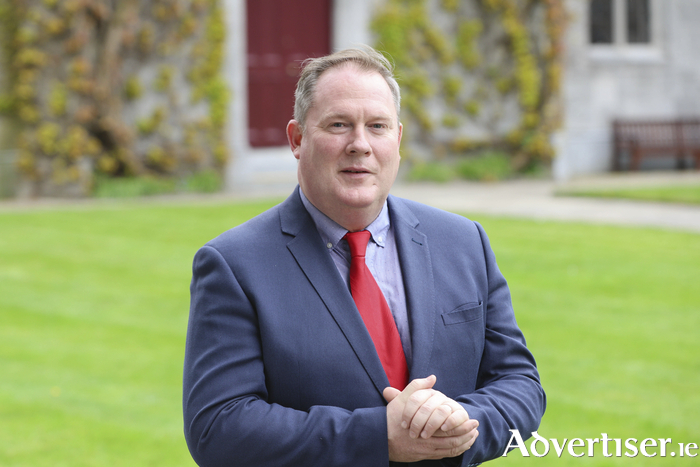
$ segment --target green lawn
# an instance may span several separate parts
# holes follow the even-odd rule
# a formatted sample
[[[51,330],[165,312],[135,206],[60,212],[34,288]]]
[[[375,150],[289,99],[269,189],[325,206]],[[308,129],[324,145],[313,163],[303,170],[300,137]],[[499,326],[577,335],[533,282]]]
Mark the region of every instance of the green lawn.
[[[700,204],[700,185],[678,185],[676,186],[642,187],[630,188],[610,188],[570,190],[565,190],[558,194],[566,196],[578,196],[627,199],[643,201],[648,201],[691,204]]]
[[[271,202],[177,206],[152,203],[122,202],[80,208],[0,213],[0,466],[193,466],[182,436],[180,395],[191,261],[196,249],[207,240],[270,206]],[[700,442],[700,235],[653,230],[479,218],[490,235],[501,268],[511,284],[517,316],[538,361],[550,404],[539,433],[547,438],[599,438],[603,432],[614,438],[673,438],[673,442]],[[544,458],[514,459],[515,453],[493,465],[681,465],[698,465],[700,459],[603,458],[599,449],[595,458],[548,455]]]
[[[700,235],[644,229],[489,219],[482,221],[491,238],[500,265],[510,284],[518,320],[538,361],[544,387],[548,395],[548,408],[539,432],[544,438],[600,438],[602,433],[624,440],[630,438],[672,438],[677,449],[677,442],[700,444],[700,255]],[[507,465],[526,463],[557,466],[598,465],[700,465],[700,459],[626,457],[605,459],[598,447],[595,458],[574,458],[566,453],[559,459],[552,453],[543,458],[520,459]]]

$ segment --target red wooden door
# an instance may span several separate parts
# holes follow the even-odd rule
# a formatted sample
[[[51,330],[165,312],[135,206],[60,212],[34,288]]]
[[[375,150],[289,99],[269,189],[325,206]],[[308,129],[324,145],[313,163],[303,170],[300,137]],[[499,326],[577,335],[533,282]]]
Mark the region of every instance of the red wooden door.
[[[301,62],[306,58],[327,55],[330,51],[330,0],[247,0],[248,125],[250,146],[256,147],[287,145],[285,129],[288,122],[293,117],[294,92]]]

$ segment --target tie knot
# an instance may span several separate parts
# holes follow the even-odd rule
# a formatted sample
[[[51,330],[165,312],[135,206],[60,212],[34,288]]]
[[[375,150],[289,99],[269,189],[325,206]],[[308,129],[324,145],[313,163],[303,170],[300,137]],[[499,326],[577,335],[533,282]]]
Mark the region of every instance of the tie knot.
[[[366,252],[367,245],[372,234],[367,230],[363,230],[356,232],[348,232],[344,237],[348,243],[352,257],[356,257],[359,256],[364,257]]]

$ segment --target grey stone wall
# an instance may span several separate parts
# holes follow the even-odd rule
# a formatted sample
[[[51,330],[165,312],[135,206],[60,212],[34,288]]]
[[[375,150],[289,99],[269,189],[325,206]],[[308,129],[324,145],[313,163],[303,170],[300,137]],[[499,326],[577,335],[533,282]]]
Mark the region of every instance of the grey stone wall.
[[[696,0],[651,0],[652,12],[652,43],[647,45],[630,45],[621,41],[611,45],[590,45],[588,38],[588,0],[566,0],[571,19],[567,33],[563,96],[565,109],[563,126],[556,139],[557,155],[554,165],[555,178],[566,179],[580,175],[607,171],[611,169],[612,147],[611,121],[615,118],[674,118],[680,116],[700,116],[700,27],[700,3]],[[673,160],[656,162],[656,168],[673,168]],[[651,168],[655,163],[651,161],[642,167]]]

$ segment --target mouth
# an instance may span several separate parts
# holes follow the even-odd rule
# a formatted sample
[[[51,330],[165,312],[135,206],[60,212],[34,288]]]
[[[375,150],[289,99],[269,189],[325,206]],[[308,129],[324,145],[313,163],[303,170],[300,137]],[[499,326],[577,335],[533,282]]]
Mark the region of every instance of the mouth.
[[[370,173],[368,170],[360,168],[349,168],[348,169],[344,169],[340,172],[346,173],[353,174],[363,174]]]

